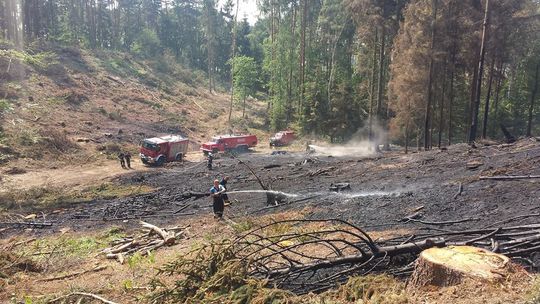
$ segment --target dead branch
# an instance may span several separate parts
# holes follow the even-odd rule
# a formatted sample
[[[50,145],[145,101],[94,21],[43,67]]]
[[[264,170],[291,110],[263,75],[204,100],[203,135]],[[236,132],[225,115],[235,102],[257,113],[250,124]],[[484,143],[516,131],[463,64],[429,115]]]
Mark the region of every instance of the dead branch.
[[[471,221],[476,221],[480,219],[478,218],[467,218],[459,220],[445,221],[425,221],[413,218],[406,218],[406,223],[409,222],[415,222],[428,225],[448,225],[466,222]]]
[[[257,180],[259,184],[263,190],[269,190],[269,187],[263,183],[261,179],[259,177],[254,171],[251,167],[241,160],[239,159],[235,156],[231,154],[231,156],[235,159],[241,164],[245,166],[252,174]]]
[[[22,222],[0,222],[0,226],[13,226],[17,227],[22,226],[29,226],[35,228],[42,228],[49,227],[53,226],[53,223],[49,222],[24,222],[20,221]]]
[[[112,81],[117,83],[123,86],[125,85],[125,83],[115,77],[107,75],[105,77],[110,80],[112,80]]]
[[[174,244],[178,238],[182,237],[186,228],[190,226],[182,228],[176,227],[164,229],[151,224],[141,221],[141,225],[148,231],[138,236],[125,238],[111,242],[112,247],[106,248],[102,252],[107,259],[116,259],[118,262],[123,263],[126,256],[132,255],[139,252],[142,255],[147,255],[152,251],[156,250],[164,246],[170,246]]]
[[[118,304],[115,302],[113,302],[97,295],[89,293],[79,292],[75,292],[59,297],[48,302],[49,303],[55,303],[60,301],[61,300],[69,298],[73,296],[78,296],[92,298],[106,304]]]
[[[479,179],[482,180],[510,180],[529,179],[539,179],[540,177],[540,175],[523,175],[521,176],[480,176]]]
[[[457,199],[458,196],[462,195],[463,191],[463,186],[461,182],[460,182],[458,186],[458,191],[454,196],[454,197],[452,198]]]
[[[174,243],[175,239],[175,235],[174,232],[168,232],[154,225],[141,221],[140,223],[143,227],[148,228],[160,235],[166,245],[170,245]]]
[[[37,281],[40,282],[47,282],[59,280],[63,280],[69,278],[71,278],[86,274],[92,272],[98,272],[104,270],[108,268],[108,266],[96,266],[95,268],[87,270],[77,272],[60,276],[49,278],[41,279]]]

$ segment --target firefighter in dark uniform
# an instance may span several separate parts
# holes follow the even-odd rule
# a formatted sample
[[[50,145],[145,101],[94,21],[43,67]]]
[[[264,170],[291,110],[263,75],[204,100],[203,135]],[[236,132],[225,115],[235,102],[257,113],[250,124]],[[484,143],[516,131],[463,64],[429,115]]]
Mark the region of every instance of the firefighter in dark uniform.
[[[225,193],[226,189],[220,184],[218,180],[214,180],[214,186],[210,189],[210,193],[213,200],[213,207],[214,217],[218,219],[221,219],[223,215],[224,207],[224,203],[223,194]]]
[[[209,170],[212,170],[213,159],[213,155],[212,153],[208,153],[207,160],[207,166]]]
[[[127,167],[127,168],[131,169],[131,154],[128,152],[124,152],[124,156]]]
[[[230,177],[229,176],[225,176],[220,182],[220,186],[221,184],[226,191],[227,191],[227,184]],[[230,205],[230,202],[227,193],[223,193],[222,195],[225,205]]]
[[[125,163],[125,159],[124,161],[125,156],[123,152],[119,152],[117,156],[120,162],[121,166],[121,167],[125,169],[126,168]]]

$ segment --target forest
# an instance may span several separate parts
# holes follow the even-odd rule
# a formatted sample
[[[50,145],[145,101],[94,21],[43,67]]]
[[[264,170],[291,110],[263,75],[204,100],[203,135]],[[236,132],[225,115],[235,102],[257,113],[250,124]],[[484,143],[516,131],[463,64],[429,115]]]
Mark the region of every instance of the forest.
[[[230,107],[240,107],[253,98],[267,101],[268,127],[273,130],[292,128],[304,134],[315,134],[335,142],[344,142],[359,134],[372,137],[382,129],[388,132],[393,143],[427,149],[457,142],[472,142],[480,138],[503,138],[502,128],[515,136],[530,136],[540,130],[538,87],[540,67],[540,3],[535,0],[290,0],[257,0],[260,17],[253,25],[237,13],[243,1],[228,0],[222,5],[213,0],[1,0],[0,4],[0,34],[3,39],[31,51],[38,44],[55,43],[93,49],[128,52],[144,58],[163,58],[206,73],[208,91],[232,92]]]

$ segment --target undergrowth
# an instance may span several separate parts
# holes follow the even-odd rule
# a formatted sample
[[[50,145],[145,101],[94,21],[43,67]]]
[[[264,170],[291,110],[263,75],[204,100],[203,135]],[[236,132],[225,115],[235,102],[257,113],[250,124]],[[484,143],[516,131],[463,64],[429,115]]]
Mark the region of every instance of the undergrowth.
[[[25,63],[40,69],[47,69],[51,65],[57,63],[56,56],[53,52],[38,52],[34,54],[29,53],[24,51],[20,51],[13,49],[9,49],[7,50],[0,50],[0,57],[4,57],[12,59],[19,60]]]
[[[5,209],[13,209],[17,208],[21,209],[30,208],[35,212],[47,208],[54,208],[72,205],[78,203],[102,199],[113,199],[148,193],[155,189],[144,185],[119,185],[111,183],[103,183],[98,185],[85,188],[81,190],[68,190],[61,188],[48,186],[40,187],[35,187],[22,191],[14,189],[0,193],[0,205]]]
[[[332,290],[319,294],[296,295],[286,290],[274,288],[265,280],[252,278],[248,274],[249,262],[240,259],[235,255],[234,245],[227,241],[222,243],[213,243],[197,248],[187,255],[180,257],[160,268],[158,273],[152,284],[154,292],[149,296],[150,303],[209,303],[232,304],[251,303],[255,304],[278,303],[307,303],[320,304],[324,303],[403,304],[410,302],[405,292],[404,284],[391,277],[384,275],[373,275],[350,278],[348,282]],[[167,278],[174,278],[174,284],[166,283]]]
[[[527,294],[528,302],[526,303],[531,304],[540,304],[540,275],[536,275],[534,279],[531,287]]]

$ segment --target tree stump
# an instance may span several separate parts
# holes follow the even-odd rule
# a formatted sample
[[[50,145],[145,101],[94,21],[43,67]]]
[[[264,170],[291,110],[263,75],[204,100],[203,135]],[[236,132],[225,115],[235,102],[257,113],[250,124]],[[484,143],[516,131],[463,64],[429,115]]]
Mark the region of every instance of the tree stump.
[[[410,288],[417,288],[430,285],[442,287],[456,285],[462,282],[463,278],[468,278],[479,281],[496,281],[504,279],[512,272],[511,267],[510,259],[506,256],[494,253],[484,249],[468,246],[450,246],[441,248],[431,248],[423,251],[417,260],[414,272],[408,284]]]

